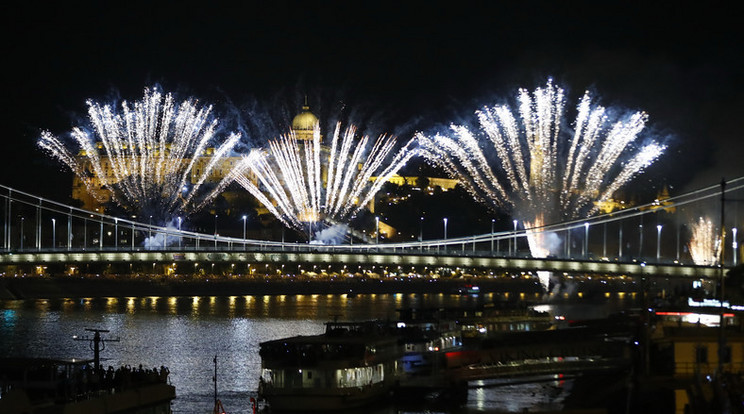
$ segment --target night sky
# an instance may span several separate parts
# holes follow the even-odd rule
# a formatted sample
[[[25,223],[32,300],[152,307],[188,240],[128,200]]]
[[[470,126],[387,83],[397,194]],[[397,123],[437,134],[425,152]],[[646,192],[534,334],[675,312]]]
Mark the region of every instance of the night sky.
[[[569,91],[568,107],[572,107],[586,88],[592,91],[605,106],[627,110],[646,110],[650,117],[645,137],[662,141],[670,147],[662,158],[631,185],[640,190],[670,185],[674,193],[715,184],[722,178],[744,176],[744,146],[741,135],[744,95],[740,14],[723,6],[618,2],[445,2],[436,6],[434,2],[246,2],[240,7],[217,6],[217,2],[107,2],[4,5],[5,124],[9,125],[2,137],[6,148],[0,170],[0,184],[62,200],[70,194],[71,175],[35,148],[40,130],[66,133],[84,117],[86,98],[105,102],[115,95],[130,100],[140,99],[144,87],[157,84],[183,98],[192,96],[213,104],[225,127],[247,123],[260,124],[264,113],[285,113],[285,118],[298,109],[305,94],[321,116],[344,110],[379,132],[393,132],[407,139],[416,130],[427,130],[474,117],[472,112],[483,105],[501,103],[521,87],[533,89],[552,77]]]

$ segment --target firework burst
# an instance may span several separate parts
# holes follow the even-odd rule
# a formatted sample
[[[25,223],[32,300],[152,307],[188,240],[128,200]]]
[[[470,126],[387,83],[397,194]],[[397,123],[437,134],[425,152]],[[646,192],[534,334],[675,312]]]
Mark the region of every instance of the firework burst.
[[[356,140],[356,130],[354,126],[344,129],[338,123],[332,136],[330,148],[322,146],[319,126],[315,124],[312,139],[298,140],[294,132],[269,142],[269,150],[253,150],[233,171],[233,178],[260,201],[269,211],[285,224],[311,237],[324,226],[342,223],[355,215],[372,200],[383,184],[414,156],[410,141],[395,153],[397,138],[383,134],[368,148],[371,141],[368,135]],[[392,154],[392,161],[384,162]]]
[[[625,119],[610,123],[608,112],[604,107],[594,105],[588,92],[580,99],[571,133],[564,124],[565,112],[565,92],[548,80],[547,85],[531,92],[520,88],[517,95],[517,109],[513,110],[507,105],[485,107],[476,113],[484,139],[480,139],[467,126],[451,125],[452,137],[438,134],[432,137],[419,133],[417,137],[423,156],[431,163],[442,168],[459,181],[474,198],[493,207],[510,209],[524,222],[525,228],[534,230],[527,233],[533,257],[545,257],[550,253],[538,228],[562,220],[574,218],[585,212],[592,213],[597,209],[591,202],[609,199],[615,191],[659,157],[665,147],[656,143],[647,144],[632,154],[632,146],[645,126],[647,115],[642,112],[635,113]],[[487,142],[495,155],[494,162],[480,145]]]
[[[145,88],[143,100],[129,104],[123,101],[119,113],[111,106],[88,101],[89,132],[85,127],[74,127],[70,134],[71,140],[77,148],[70,150],[64,141],[49,132],[43,132],[38,144],[53,158],[63,163],[73,171],[92,196],[102,203],[111,200],[136,214],[148,214],[164,222],[176,215],[186,215],[196,211],[217,195],[216,191],[203,191],[211,176],[240,139],[240,135],[232,134],[216,148],[212,148],[218,121],[211,116],[212,106],[200,107],[195,100],[186,100],[178,104],[171,94],[164,94],[156,88]]]
[[[717,264],[721,249],[720,238],[715,229],[712,222],[709,218],[700,217],[697,222],[692,224],[691,229],[692,234],[691,239],[688,245],[693,262],[697,265],[711,266]]]

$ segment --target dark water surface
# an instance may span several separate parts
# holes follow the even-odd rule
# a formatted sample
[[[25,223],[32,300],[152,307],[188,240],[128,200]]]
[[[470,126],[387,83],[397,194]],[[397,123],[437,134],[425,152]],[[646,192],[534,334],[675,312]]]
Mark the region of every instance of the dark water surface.
[[[109,341],[102,353],[103,365],[117,367],[127,364],[152,368],[164,365],[170,369],[169,381],[176,387],[177,398],[172,406],[175,413],[211,413],[213,408],[214,386],[212,379],[214,372],[213,357],[217,356],[218,396],[229,413],[250,413],[249,398],[255,397],[260,371],[259,343],[288,336],[322,334],[325,322],[337,318],[341,320],[395,319],[397,309],[416,307],[449,307],[481,304],[503,299],[499,293],[471,296],[444,294],[366,294],[350,298],[345,295],[286,295],[271,296],[106,298],[0,301],[0,356],[70,357],[93,358],[89,342],[73,340],[73,335],[85,336],[87,328],[111,330],[104,338],[119,338],[119,342]],[[517,412],[561,409],[573,385],[571,380],[554,379],[546,382],[506,386],[490,383],[471,383],[466,406],[454,408],[422,403],[414,407],[372,407],[367,411],[373,413],[474,412]],[[633,298],[614,295],[602,303],[553,304],[552,311],[570,318],[596,318],[635,304]]]

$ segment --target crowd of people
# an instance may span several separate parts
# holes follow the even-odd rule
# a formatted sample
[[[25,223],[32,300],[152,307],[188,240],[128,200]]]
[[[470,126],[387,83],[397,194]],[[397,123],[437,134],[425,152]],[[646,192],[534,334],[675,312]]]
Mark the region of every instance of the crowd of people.
[[[72,378],[70,378],[66,381],[67,389],[65,390],[67,395],[74,395],[76,399],[93,392],[102,392],[115,393],[145,385],[168,382],[169,369],[164,366],[151,368],[145,368],[141,365],[138,367],[133,367],[129,365],[123,365],[116,369],[112,365],[105,369],[102,364],[95,368],[90,365],[85,365],[75,371]]]

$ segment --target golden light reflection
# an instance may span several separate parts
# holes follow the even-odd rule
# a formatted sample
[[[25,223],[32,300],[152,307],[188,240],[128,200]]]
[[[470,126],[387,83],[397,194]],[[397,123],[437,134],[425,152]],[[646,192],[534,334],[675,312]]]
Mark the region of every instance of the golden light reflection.
[[[118,307],[118,299],[113,297],[110,297],[106,298],[106,303],[105,307],[107,312],[111,313],[115,312]]]
[[[235,316],[236,306],[236,298],[235,296],[231,296],[229,297],[228,298],[228,316],[232,318],[233,317]]]
[[[169,313],[173,315],[177,315],[177,298],[175,297],[169,297],[168,300],[168,305]]]
[[[41,312],[44,313],[48,311],[49,307],[49,301],[45,299],[39,299],[41,300],[37,300],[35,304],[37,309]]]

